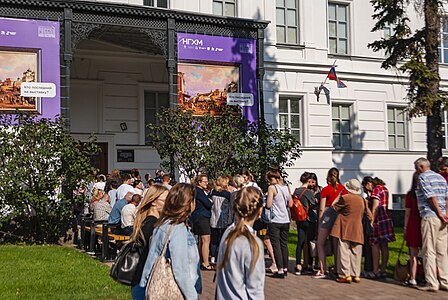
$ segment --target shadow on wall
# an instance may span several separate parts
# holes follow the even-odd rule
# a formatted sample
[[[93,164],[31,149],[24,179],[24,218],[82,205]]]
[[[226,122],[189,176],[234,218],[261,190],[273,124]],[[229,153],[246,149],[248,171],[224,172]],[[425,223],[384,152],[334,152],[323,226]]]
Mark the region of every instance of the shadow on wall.
[[[341,182],[345,182],[352,178],[356,178],[361,181],[366,176],[375,176],[370,172],[361,171],[361,165],[366,155],[364,151],[358,151],[363,149],[366,132],[360,130],[358,125],[356,121],[358,114],[355,112],[353,112],[350,117],[350,131],[351,129],[350,141],[351,147],[336,149],[333,152],[333,162],[334,166],[340,170],[341,176],[340,175]],[[333,127],[333,134],[337,131]],[[339,153],[339,156],[334,155]]]

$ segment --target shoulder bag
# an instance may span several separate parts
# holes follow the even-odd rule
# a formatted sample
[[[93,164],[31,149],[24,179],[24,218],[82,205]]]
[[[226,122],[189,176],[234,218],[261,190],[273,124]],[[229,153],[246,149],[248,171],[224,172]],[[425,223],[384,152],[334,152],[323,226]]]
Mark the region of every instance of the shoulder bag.
[[[165,257],[166,250],[170,235],[173,229],[173,225],[171,225],[166,236],[163,247],[159,255],[156,259],[152,268],[146,288],[145,297],[146,300],[154,299],[157,300],[180,300],[184,299],[183,295],[178,286],[173,274],[171,260]]]
[[[399,254],[397,260],[397,262],[394,268],[394,278],[396,281],[403,282],[408,279],[409,275],[409,260],[406,264],[402,264],[400,260],[405,240],[404,238],[399,252]]]
[[[110,276],[116,281],[123,284],[127,285],[131,285],[136,272],[139,261],[143,251],[143,244],[138,241],[130,241],[125,243],[119,252],[112,265],[110,271]]]
[[[273,211],[271,205],[271,208],[267,208],[266,203],[267,205],[267,198],[265,195],[264,200],[264,204],[262,209],[262,213],[260,217],[262,222],[268,224],[272,223],[272,221],[274,217]]]

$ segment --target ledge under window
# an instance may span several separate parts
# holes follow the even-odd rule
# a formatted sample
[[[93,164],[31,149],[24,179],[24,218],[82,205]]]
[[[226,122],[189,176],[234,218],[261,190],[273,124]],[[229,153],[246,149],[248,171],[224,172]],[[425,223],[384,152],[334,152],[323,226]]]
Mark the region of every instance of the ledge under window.
[[[305,47],[304,45],[296,44],[287,44],[281,43],[277,43],[274,45],[278,48],[289,49],[293,49],[297,50],[297,49],[301,50],[306,48]]]

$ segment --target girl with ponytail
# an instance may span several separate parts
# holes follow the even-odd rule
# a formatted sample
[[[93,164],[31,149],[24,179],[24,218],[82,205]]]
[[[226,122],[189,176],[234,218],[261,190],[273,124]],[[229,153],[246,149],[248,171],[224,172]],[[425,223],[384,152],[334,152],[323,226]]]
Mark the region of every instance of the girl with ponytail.
[[[217,279],[216,299],[264,299],[264,287],[265,273],[263,245],[261,241],[256,237],[256,233],[253,228],[254,222],[260,217],[263,203],[263,197],[258,188],[252,187],[246,187],[237,192],[233,207],[236,219],[234,223],[225,231],[220,244],[217,265]]]

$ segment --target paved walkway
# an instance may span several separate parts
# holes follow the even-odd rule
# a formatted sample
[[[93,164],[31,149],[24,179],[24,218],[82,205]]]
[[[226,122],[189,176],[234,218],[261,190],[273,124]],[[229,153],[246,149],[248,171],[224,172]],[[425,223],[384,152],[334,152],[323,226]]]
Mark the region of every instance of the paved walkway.
[[[440,291],[436,293],[424,292],[398,284],[391,279],[384,281],[367,280],[362,278],[360,283],[343,284],[327,279],[314,279],[307,275],[297,276],[289,273],[286,279],[277,279],[266,276],[265,287],[265,299],[270,300],[308,299],[306,300],[321,299],[356,299],[371,300],[404,299],[448,299],[448,292],[444,291]],[[214,272],[206,271],[202,271],[203,293],[200,300],[214,300],[214,295],[215,285],[213,281]]]

